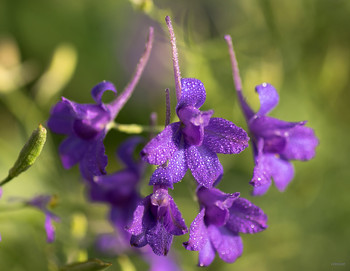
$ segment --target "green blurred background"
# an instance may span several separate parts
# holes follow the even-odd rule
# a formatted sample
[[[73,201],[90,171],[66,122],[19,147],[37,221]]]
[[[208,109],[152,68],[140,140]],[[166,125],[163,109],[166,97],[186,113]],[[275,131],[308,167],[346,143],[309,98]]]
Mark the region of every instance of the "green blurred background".
[[[31,0],[0,0],[0,171],[4,179],[29,134],[41,123],[45,124],[51,107],[63,96],[80,103],[91,103],[90,89],[101,80],[111,80],[121,92],[127,83],[143,50],[149,26],[155,26],[155,44],[146,70],[133,96],[118,116],[118,123],[134,123],[148,125],[150,112],[157,112],[160,126],[165,121],[164,88],[174,89],[170,45],[164,21],[165,14],[172,17],[178,42],[182,77],[195,77],[203,81],[207,91],[207,100],[202,110],[215,109],[215,117],[223,117],[247,128],[239,108],[233,86],[230,63],[224,36],[230,33],[234,43],[243,81],[244,92],[253,108],[259,108],[254,86],[266,81],[274,85],[280,93],[280,104],[271,115],[289,121],[308,120],[308,126],[314,128],[320,142],[315,159],[308,162],[295,162],[296,176],[284,193],[280,193],[273,186],[264,197],[251,198],[249,182],[253,167],[251,148],[236,156],[220,156],[225,172],[219,188],[228,193],[240,191],[242,195],[261,207],[269,217],[269,228],[263,233],[243,236],[244,248],[243,256],[233,264],[227,264],[217,258],[207,270],[253,270],[260,271],[283,270],[350,270],[350,168],[349,164],[350,82],[350,1],[346,0],[191,0],[160,0],[156,1],[146,0]],[[62,137],[49,133],[47,144],[34,167],[4,187],[4,195],[0,202],[0,270],[55,270],[65,264],[97,257],[114,264],[107,270],[147,270],[147,264],[133,256],[113,258],[104,257],[93,248],[96,235],[113,230],[106,219],[107,206],[87,202],[77,168],[64,172],[58,157],[57,147]],[[58,196],[58,204],[53,211],[62,218],[60,223],[55,223],[58,239],[52,244],[45,244],[44,215],[35,209],[23,208],[8,201],[13,197],[30,198],[39,194],[54,194]],[[189,173],[172,193],[189,227],[198,210],[193,198],[194,183]],[[181,244],[189,238],[185,235],[174,239],[173,252],[183,270],[197,270],[197,253],[184,250]],[[114,157],[115,149],[128,135],[112,130],[105,140],[109,161],[108,169],[111,173],[120,166]],[[142,190],[145,196],[150,190],[146,176]],[[172,92],[172,105],[175,106],[175,96]]]

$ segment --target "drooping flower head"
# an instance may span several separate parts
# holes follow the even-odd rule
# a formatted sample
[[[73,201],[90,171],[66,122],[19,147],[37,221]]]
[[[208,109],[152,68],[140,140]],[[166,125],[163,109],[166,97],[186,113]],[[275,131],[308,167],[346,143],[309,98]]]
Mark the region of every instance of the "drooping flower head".
[[[179,210],[178,209],[172,197],[168,193],[168,189],[163,186],[154,186],[154,192],[142,200],[137,207],[134,213],[134,217],[131,226],[126,229],[131,235],[130,245],[137,247],[142,247],[148,244],[156,255],[167,255],[169,251],[172,241],[174,235],[182,235],[187,233],[187,228]]]
[[[30,200],[24,202],[28,205],[36,208],[43,212],[45,215],[45,227],[47,238],[47,242],[50,243],[54,241],[55,239],[55,229],[52,223],[53,221],[58,222],[60,221],[60,218],[48,210],[47,206],[51,204],[54,204],[55,200],[55,196],[47,195],[39,195]]]
[[[260,208],[243,198],[239,198],[239,193],[230,194],[226,194],[215,188],[207,189],[202,187],[197,190],[197,194],[200,205],[200,212],[190,226],[190,234],[189,241],[183,244],[187,250],[199,251],[199,266],[207,266],[211,264],[215,257],[216,251],[220,258],[226,262],[231,263],[235,261],[242,254],[243,248],[242,240],[238,233],[246,233],[253,234],[261,231],[267,228],[267,217]]]
[[[306,121],[296,122],[288,122],[266,116],[279,102],[279,97],[277,92],[273,86],[266,83],[256,86],[256,92],[258,93],[260,102],[260,109],[255,113],[246,102],[242,92],[242,86],[237,63],[232,44],[231,36],[226,36],[225,38],[229,46],[235,86],[238,95],[239,101],[245,116],[252,139],[255,166],[253,176],[250,184],[254,186],[253,195],[263,195],[267,191],[271,184],[272,177],[276,186],[280,191],[284,191],[287,186],[294,176],[294,170],[293,165],[288,161],[295,160],[306,161],[312,159],[315,155],[315,149],[319,142],[312,129],[308,127],[305,127]]]
[[[149,142],[141,152],[142,157],[149,163],[159,166],[151,178],[150,185],[162,184],[172,188],[174,183],[181,181],[185,174],[188,168],[191,170],[192,174],[199,184],[209,188],[220,179],[223,173],[223,169],[216,153],[237,154],[244,150],[248,145],[248,137],[246,132],[231,122],[221,118],[211,118],[213,111],[200,111],[200,107],[204,104],[206,97],[206,92],[203,84],[200,80],[192,78],[180,78],[174,34],[172,28],[169,17],[166,18],[168,24],[173,48],[173,58],[177,101],[176,112],[180,121],[172,123],[166,126],[164,130]]]
[[[153,41],[153,28],[150,28],[149,36],[144,53],[140,59],[135,72],[134,76],[121,95],[109,104],[102,103],[102,97],[105,91],[110,90],[117,94],[116,87],[110,82],[104,81],[95,86],[92,90],[91,94],[96,104],[79,104],[64,98],[53,107],[51,111],[51,115],[48,121],[48,126],[53,132],[66,135],[68,137],[60,144],[59,151],[64,168],[68,169],[79,162],[81,173],[85,179],[92,181],[93,176],[99,176],[105,174],[105,169],[107,162],[103,141],[108,130],[108,126],[115,118],[124,105],[130,97],[135,87],[139,80],[150,55]]]

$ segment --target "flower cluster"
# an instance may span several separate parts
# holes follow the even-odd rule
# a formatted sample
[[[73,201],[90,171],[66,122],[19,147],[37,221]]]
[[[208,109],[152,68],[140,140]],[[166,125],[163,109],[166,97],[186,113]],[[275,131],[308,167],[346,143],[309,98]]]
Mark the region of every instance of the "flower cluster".
[[[294,175],[294,170],[289,160],[310,160],[314,155],[318,141],[312,129],[304,126],[306,122],[286,122],[266,116],[277,104],[279,98],[275,89],[267,83],[257,86],[261,107],[255,114],[243,97],[237,65],[230,37],[226,36],[231,57],[235,85],[241,106],[248,125],[250,136],[243,129],[226,119],[214,117],[214,110],[203,111],[199,110],[206,101],[206,92],[202,82],[194,78],[182,78],[179,67],[175,37],[170,18],[165,17],[171,40],[177,104],[175,110],[179,121],[171,123],[168,113],[165,128],[147,143],[140,137],[131,137],[120,146],[117,155],[125,166],[122,170],[108,175],[105,169],[108,161],[103,142],[117,115],[132,93],[147,62],[152,47],[153,33],[152,28],[145,52],[140,61],[133,78],[122,94],[109,104],[103,103],[101,99],[104,92],[110,90],[116,93],[116,89],[112,83],[103,81],[92,89],[92,96],[97,104],[78,104],[64,98],[53,107],[48,125],[52,131],[68,136],[60,145],[59,150],[63,166],[67,169],[78,163],[82,176],[86,181],[90,201],[104,202],[110,206],[110,219],[116,231],[118,238],[113,238],[109,235],[103,236],[98,243],[102,251],[115,247],[116,254],[128,249],[126,243],[137,248],[146,247],[140,251],[151,263],[164,261],[156,257],[166,255],[170,250],[174,236],[182,235],[189,232],[189,240],[183,244],[186,249],[199,252],[199,266],[209,266],[217,254],[223,261],[233,263],[243,253],[243,245],[240,233],[254,234],[267,229],[267,215],[258,207],[246,199],[240,197],[240,192],[225,193],[216,188],[225,174],[217,154],[238,154],[247,148],[250,137],[254,156],[255,166],[251,183],[254,187],[252,195],[262,195],[267,191],[273,178],[278,189],[283,191]],[[188,229],[184,219],[171,194],[177,183],[183,180],[188,168],[197,184],[196,195],[199,211]],[[142,199],[138,186],[143,178],[146,164],[157,166],[150,178],[149,185],[153,187],[153,192]],[[134,159],[135,149],[138,144],[144,144],[139,157]],[[170,105],[167,101],[167,112],[170,112]],[[149,256],[151,250],[155,255]],[[117,244],[111,244],[111,240]]]

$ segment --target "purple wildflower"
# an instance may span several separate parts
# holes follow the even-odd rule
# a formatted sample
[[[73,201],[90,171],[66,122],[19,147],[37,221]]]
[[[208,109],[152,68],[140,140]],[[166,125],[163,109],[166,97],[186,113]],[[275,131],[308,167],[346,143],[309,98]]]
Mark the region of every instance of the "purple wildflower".
[[[199,108],[204,104],[206,97],[206,93],[202,82],[197,79],[189,78],[181,78],[174,32],[170,19],[167,15],[165,19],[168,26],[172,48],[175,83],[177,100],[176,113],[180,121],[167,125],[164,130],[149,142],[141,152],[142,157],[149,163],[160,166],[153,174],[150,181],[150,185],[165,185],[172,188],[174,183],[180,182],[189,168],[193,176],[199,184],[209,188],[219,181],[223,173],[223,169],[216,153],[224,153],[228,154],[239,153],[247,147],[249,138],[244,130],[238,127],[231,122],[220,118],[211,118],[213,111],[200,111]]]
[[[231,122],[221,118],[211,118],[213,111],[200,111],[199,109],[205,101],[206,93],[202,82],[196,79],[185,78],[181,80],[182,88],[181,97],[177,104],[176,112],[181,122],[171,123],[159,134],[148,143],[141,152],[142,157],[149,163],[161,166],[154,173],[149,184],[162,184],[171,187],[173,183],[179,182],[184,176],[188,168],[191,170],[192,174],[199,184],[209,188],[222,176],[223,172],[222,166],[217,156],[217,153],[223,153],[228,154],[239,153],[247,147],[249,138],[244,130],[238,127]],[[160,180],[166,181],[166,183],[159,183]],[[162,166],[167,162],[167,166]]]
[[[68,169],[79,162],[81,172],[84,178],[91,181],[94,176],[98,176],[106,174],[105,168],[107,164],[107,155],[106,157],[103,141],[108,131],[108,126],[115,118],[124,105],[130,97],[135,87],[139,80],[150,55],[153,39],[153,28],[150,28],[149,35],[145,51],[138,63],[134,76],[121,95],[109,104],[103,104],[102,97],[104,92],[110,90],[116,93],[116,89],[111,82],[104,81],[95,86],[92,90],[91,94],[96,104],[81,104],[75,103],[65,98],[56,104],[51,111],[51,115],[48,121],[48,126],[53,132],[66,135],[68,137],[60,144],[59,151],[64,168]]]
[[[188,231],[180,212],[177,207],[172,197],[168,193],[168,189],[161,186],[154,186],[154,192],[142,200],[137,207],[134,213],[134,218],[131,226],[127,228],[127,231],[132,234],[130,244],[136,247],[142,247],[148,244],[156,255],[167,255],[171,245],[173,237],[173,235],[183,235]]]
[[[52,242],[54,241],[55,237],[55,229],[52,223],[53,221],[58,222],[60,221],[59,217],[58,217],[54,214],[48,210],[47,205],[50,205],[55,200],[55,196],[45,195],[39,195],[28,201],[26,201],[26,204],[33,207],[37,208],[45,214],[45,228],[47,236],[47,242],[51,243]]]
[[[242,254],[243,246],[239,233],[246,233],[253,234],[261,231],[266,228],[267,217],[260,208],[243,198],[239,198],[239,193],[230,194],[226,194],[215,188],[209,189],[202,187],[198,189],[197,194],[201,208],[200,212],[190,226],[190,232],[189,241],[183,244],[187,250],[199,251],[199,266],[207,266],[211,264],[215,257],[215,252],[217,252],[220,258],[226,262],[231,263],[235,261]]]
[[[278,103],[279,99],[278,93],[272,85],[266,83],[256,86],[256,92],[258,93],[260,101],[260,109],[255,113],[246,102],[242,92],[242,86],[237,63],[234,52],[231,37],[227,35],[225,38],[229,46],[235,86],[241,107],[247,122],[252,139],[255,165],[253,177],[250,183],[254,187],[253,191],[253,195],[262,195],[266,193],[271,184],[272,177],[278,190],[284,191],[287,186],[294,176],[294,170],[293,165],[288,161],[293,160],[306,161],[312,159],[315,155],[315,149],[319,142],[312,129],[304,126],[307,121],[295,122],[288,122],[266,116]]]

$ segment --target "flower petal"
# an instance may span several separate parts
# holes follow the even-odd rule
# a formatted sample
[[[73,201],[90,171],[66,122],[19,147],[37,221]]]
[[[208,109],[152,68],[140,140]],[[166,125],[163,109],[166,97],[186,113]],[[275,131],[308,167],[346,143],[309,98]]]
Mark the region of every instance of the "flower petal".
[[[300,160],[304,161],[312,159],[315,155],[315,148],[319,143],[317,138],[314,133],[313,129],[307,127],[301,126],[297,126],[292,129],[291,128],[289,132],[287,144],[284,151],[281,154],[282,157],[288,160]]]
[[[207,111],[203,111],[203,112],[196,108],[192,106],[187,106],[182,108],[178,111],[178,115],[181,121],[184,125],[182,132],[185,138],[185,142],[189,145],[194,145],[198,146],[201,145],[204,137],[204,127],[208,125],[213,112],[212,110]]]
[[[116,172],[115,174],[104,175],[98,176],[94,178],[94,182],[90,183],[90,199],[93,201],[97,201],[108,202],[114,205],[123,205],[125,208],[130,202],[131,198],[136,195],[137,187],[139,180],[139,176],[132,171],[127,169]]]
[[[142,234],[136,235],[132,235],[130,239],[130,245],[138,248],[143,247],[148,244],[146,237],[145,232],[140,233]]]
[[[276,186],[280,191],[284,191],[287,186],[294,176],[294,169],[292,164],[287,161],[277,157],[272,154],[261,154],[258,159],[255,167],[253,177],[250,184],[254,186],[254,190],[253,195],[263,195],[268,189],[271,183],[271,176],[274,181]]]
[[[259,115],[265,115],[269,112],[278,104],[279,100],[279,96],[276,90],[272,85],[267,83],[263,83],[263,84],[256,86],[255,90],[259,95],[260,104],[260,108],[258,112],[256,113]]]
[[[51,213],[47,211],[46,213],[45,211],[45,227],[47,238],[47,242],[50,243],[54,241],[55,239],[55,229],[52,223],[52,221],[56,221],[57,223],[60,219],[58,217]]]
[[[197,190],[197,195],[201,206],[205,206],[205,220],[207,225],[221,226],[225,225],[229,217],[229,209],[235,200],[239,197],[239,193],[229,194],[224,193],[218,189],[214,188],[208,189],[202,187]]]
[[[293,165],[289,162],[272,155],[269,155],[265,157],[268,161],[269,166],[271,174],[272,177],[276,186],[281,192],[285,190],[290,181],[293,179],[294,175],[294,169]]]
[[[71,168],[73,166],[77,163],[82,160],[82,159],[85,154],[89,144],[89,142],[74,136],[72,136],[67,138],[61,143],[59,147],[59,151],[62,163],[64,168],[67,169]]]
[[[45,221],[45,228],[47,236],[47,242],[50,243],[54,241],[55,237],[55,230],[51,220],[51,217],[47,215],[46,214]]]
[[[180,146],[179,150],[175,151],[175,152],[169,161],[166,167],[159,166],[154,172],[151,177],[149,185],[164,185],[172,189],[173,189],[173,184],[181,181],[186,173],[188,168],[185,155],[185,149]]]
[[[240,195],[240,193],[238,192],[231,194],[227,194],[216,188],[207,189],[203,187],[199,187],[197,191],[197,196],[201,205],[208,207],[213,205],[218,206],[221,208],[230,208],[235,199],[237,199]]]
[[[151,164],[159,165],[163,165],[169,158],[171,158],[174,153],[178,148],[180,141],[181,137],[180,126],[180,122],[175,122],[165,127],[165,129],[154,138],[145,146],[141,152],[141,155],[144,160]]]
[[[128,168],[138,172],[140,168],[140,164],[135,161],[134,156],[134,152],[137,145],[143,142],[144,142],[144,138],[139,136],[133,136],[124,141],[119,147],[117,153],[117,154],[120,159]]]
[[[158,167],[153,173],[150,179],[149,185],[158,185],[173,189],[173,183],[170,176],[169,171],[166,167],[158,166]]]
[[[257,115],[249,121],[248,125],[250,130],[255,136],[262,137],[265,139],[272,137],[279,136],[284,137],[288,136],[288,134],[289,130],[297,126],[304,125],[306,121],[298,122],[289,122],[281,120],[267,116],[257,116]]]
[[[72,109],[69,103],[68,103],[64,100],[59,102],[51,109],[50,117],[47,123],[47,124],[51,131],[55,133],[62,134],[67,134],[67,135],[72,133],[73,123],[75,119],[75,114]]]
[[[203,207],[202,209],[191,224],[190,229],[189,237],[189,241],[183,243],[184,247],[188,250],[197,251],[202,250],[204,246],[209,240],[206,226],[204,222],[205,209]]]
[[[146,234],[146,238],[147,242],[150,246],[155,254],[160,256],[161,255],[167,255],[170,249],[171,243],[172,243],[173,235],[169,233],[161,222],[157,221],[157,224],[153,227],[147,230]]]
[[[211,224],[208,228],[208,232],[210,240],[213,246],[217,252],[220,258],[226,262],[232,263],[242,254],[243,248],[241,237],[237,234],[230,231],[224,227],[217,227]]]
[[[201,107],[205,101],[206,97],[206,92],[203,84],[200,80],[193,78],[182,78],[181,81],[181,95],[180,102],[179,100],[176,109],[176,113],[180,109],[186,106],[193,106],[197,108]]]
[[[169,204],[167,210],[164,217],[164,226],[165,228],[170,234],[175,235],[182,235],[188,232],[188,230],[184,220],[182,217],[181,213],[177,207],[172,197],[170,195],[168,196]]]
[[[128,232],[135,236],[139,235],[145,231],[144,225],[143,224],[143,220],[145,212],[145,202],[150,199],[147,196],[143,201],[139,203],[135,210],[133,215],[133,219],[132,224],[128,227],[126,229]]]
[[[225,226],[232,231],[236,233],[240,232],[245,233],[249,233],[251,234],[259,232],[267,228],[266,221],[267,223],[267,217],[261,209],[257,206],[256,206],[246,199],[242,198],[237,198],[233,203],[229,210],[230,216],[228,221]]]
[[[199,260],[198,265],[201,267],[208,266],[211,264],[215,257],[215,250],[212,244],[209,239],[208,239],[204,246],[203,247],[199,252]]]
[[[98,105],[102,105],[102,97],[105,91],[109,90],[117,94],[117,91],[115,87],[112,82],[106,81],[102,81],[104,82],[101,82],[92,88],[91,93],[92,96],[94,100]]]
[[[186,159],[193,176],[197,181],[201,185],[207,188],[211,188],[218,179],[222,177],[223,173],[223,169],[221,164],[216,154],[207,148],[203,145],[198,147],[196,146],[190,146],[186,151]]]
[[[106,174],[106,170],[105,169],[108,163],[108,158],[105,153],[105,148],[103,142],[106,133],[107,132],[103,131],[96,140],[89,141],[86,152],[83,158],[80,163],[80,171],[83,177],[88,181],[92,181],[94,177]]]
[[[221,118],[211,118],[208,126],[204,127],[204,136],[203,145],[207,146],[210,150],[216,153],[235,154],[239,153],[245,149],[248,145],[249,138],[246,132],[241,128],[237,126],[231,122]]]

